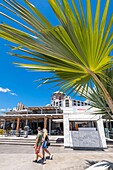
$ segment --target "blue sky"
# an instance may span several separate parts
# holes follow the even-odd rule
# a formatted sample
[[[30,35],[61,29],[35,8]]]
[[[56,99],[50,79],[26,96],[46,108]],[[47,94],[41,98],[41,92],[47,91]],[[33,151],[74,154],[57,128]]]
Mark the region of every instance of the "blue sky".
[[[5,44],[12,44],[4,39],[0,39],[0,53],[1,51],[0,58],[0,107],[0,111],[5,111],[14,107],[16,107],[18,102],[22,102],[24,105],[29,106],[43,106],[49,103],[50,103],[52,93],[57,90],[59,89],[57,88],[53,88],[53,85],[45,85],[39,88],[37,88],[38,83],[34,81],[38,79],[47,76],[46,73],[31,72],[23,68],[19,68],[12,64],[14,62],[18,62],[21,60],[15,57],[11,57],[8,53],[11,49]],[[37,6],[40,11],[44,14],[53,25],[57,25],[59,23],[58,22],[54,14],[47,1],[48,0],[31,0],[32,3]],[[8,20],[1,16],[0,17],[0,22],[4,22],[13,25],[11,26],[15,26],[12,22]],[[113,11],[113,0],[111,0],[110,3],[109,10],[109,14],[108,19]],[[103,11],[104,5],[106,0],[101,0],[101,12]],[[93,5],[93,10],[95,10],[95,4],[96,0],[91,0],[91,1]],[[6,10],[2,8],[0,11],[2,10],[2,12],[9,14]],[[17,0],[22,4],[23,4],[23,0]],[[81,1],[85,4],[85,0]],[[75,97],[79,100],[81,98]]]

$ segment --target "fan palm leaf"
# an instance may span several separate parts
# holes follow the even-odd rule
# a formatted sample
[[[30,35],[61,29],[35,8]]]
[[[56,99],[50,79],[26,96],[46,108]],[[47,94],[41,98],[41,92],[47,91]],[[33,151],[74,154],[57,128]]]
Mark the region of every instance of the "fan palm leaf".
[[[94,170],[98,169],[99,170],[99,169],[102,170],[100,169],[107,170],[112,170],[113,168],[113,163],[105,160],[103,160],[99,162],[95,161],[87,161],[87,163],[91,166],[85,169],[88,170]]]
[[[8,24],[2,23],[0,25],[0,37],[5,39],[18,45],[18,47],[12,47],[13,51],[15,49],[25,53],[23,55],[15,54],[10,54],[31,61],[31,64],[16,63],[18,66],[28,68],[34,71],[38,71],[51,72],[56,74],[51,78],[47,78],[48,82],[57,82],[64,91],[71,90],[71,92],[76,91],[83,86],[83,89],[88,89],[89,84],[94,83],[100,87],[104,95],[104,97],[112,112],[113,113],[112,99],[101,80],[105,81],[105,76],[104,71],[109,68],[112,68],[113,61],[112,60],[113,57],[109,55],[113,47],[113,42],[112,44],[113,36],[112,26],[113,22],[113,13],[111,16],[106,27],[107,16],[110,0],[106,1],[101,21],[100,18],[100,9],[101,1],[97,0],[97,2],[94,20],[92,14],[91,4],[90,0],[86,0],[86,7],[87,15],[85,16],[81,0],[79,0],[80,10],[78,9],[76,4],[74,0],[69,1],[63,0],[59,1],[55,0],[48,0],[49,3],[59,21],[59,25],[53,26],[39,11],[36,7],[27,0],[23,0],[27,6],[26,8],[15,0],[4,0],[1,6],[12,13],[17,17],[21,18],[23,22],[19,20],[9,16],[2,12],[0,13],[7,18],[18,24],[22,27],[22,29],[18,29],[10,26]],[[26,29],[26,31],[23,31],[23,28]]]
[[[104,97],[101,89],[96,86],[95,85],[92,89],[88,87],[88,90],[84,90],[82,93],[82,97],[83,95],[90,103],[91,107],[94,107],[99,109],[94,113],[100,114],[103,114],[105,118],[107,118],[112,119],[113,117],[110,109]],[[113,67],[112,69],[108,69],[104,71],[104,72],[106,76],[106,81],[101,80],[108,92],[111,96],[111,97],[113,101],[113,84],[112,86],[113,82]],[[80,88],[79,93],[80,95],[82,90]],[[110,81],[111,81],[111,84],[107,83]]]

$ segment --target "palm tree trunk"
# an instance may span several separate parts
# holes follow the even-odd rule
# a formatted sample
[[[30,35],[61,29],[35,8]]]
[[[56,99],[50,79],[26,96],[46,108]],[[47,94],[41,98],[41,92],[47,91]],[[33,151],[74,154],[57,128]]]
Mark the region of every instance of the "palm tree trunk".
[[[92,77],[102,90],[106,101],[108,105],[111,110],[112,114],[113,115],[113,101],[110,95],[102,83],[99,79],[94,73],[90,71],[90,74]],[[112,119],[113,117],[112,115]]]

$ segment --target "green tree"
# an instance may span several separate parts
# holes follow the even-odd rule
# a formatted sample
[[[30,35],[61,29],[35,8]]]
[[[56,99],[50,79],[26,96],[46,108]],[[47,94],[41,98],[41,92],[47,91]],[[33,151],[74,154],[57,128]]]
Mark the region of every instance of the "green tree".
[[[93,19],[92,15],[91,4],[90,0],[86,0],[86,16],[83,7],[82,2],[83,1],[79,0],[79,10],[74,0],[48,0],[49,3],[59,21],[60,24],[56,26],[52,26],[52,24],[40,13],[38,9],[27,0],[24,0],[28,8],[26,8],[20,4],[15,0],[5,0],[5,2],[1,5],[15,15],[23,20],[25,22],[20,22],[20,20],[17,20],[1,12],[1,14],[23,27],[27,30],[23,32],[23,29],[17,29],[10,26],[4,23],[0,24],[0,37],[19,45],[11,48],[16,49],[24,53],[22,55],[14,54],[10,54],[33,62],[30,64],[15,63],[19,66],[27,68],[38,71],[50,72],[54,73],[54,76],[47,78],[46,83],[56,82],[64,91],[77,92],[82,88],[82,91],[87,90],[93,83],[100,88],[103,94],[104,98],[113,114],[113,102],[111,97],[104,85],[103,80],[105,83],[107,76],[103,73],[107,69],[112,68],[112,56],[109,55],[113,48],[113,32],[112,28],[113,22],[113,13],[111,16],[106,26],[106,22],[110,0],[106,1],[101,20],[100,17],[100,7],[101,3],[100,0],[97,0],[97,2],[94,19]],[[110,79],[108,84],[112,83]]]
[[[83,93],[82,91],[82,96],[83,96],[91,103],[91,107],[93,107],[98,108],[95,113],[99,114],[103,114],[103,118],[105,118],[112,119],[113,117],[113,116],[109,107],[105,99],[101,89],[99,88],[97,87],[99,86],[95,86],[92,88],[89,87],[87,91],[84,89]],[[108,76],[107,77],[109,80],[107,81],[105,81],[101,80],[104,85],[105,89],[106,88],[112,99],[113,101],[113,88],[112,83],[110,85],[109,82],[110,79],[112,81],[113,81],[113,68],[109,69],[108,69],[104,71],[104,74]],[[79,92],[80,94],[82,90],[79,90]]]

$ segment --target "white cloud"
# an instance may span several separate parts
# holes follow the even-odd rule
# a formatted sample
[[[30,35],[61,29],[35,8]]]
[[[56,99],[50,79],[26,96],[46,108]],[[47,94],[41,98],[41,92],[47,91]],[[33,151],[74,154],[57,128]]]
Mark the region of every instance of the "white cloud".
[[[15,93],[10,93],[11,95],[16,96],[18,95]]]
[[[17,94],[13,92],[10,92],[12,91],[8,88],[4,88],[0,87],[0,92],[4,93],[8,93],[14,96],[17,96]]]
[[[1,107],[0,112],[6,112],[11,110],[11,108],[6,108],[8,109],[4,108],[2,108]]]
[[[8,111],[13,110],[11,108],[7,108],[6,111]]]
[[[3,108],[1,110],[0,108],[0,112],[3,112],[7,110]]]
[[[0,92],[7,93],[5,92],[10,92],[11,90],[7,88],[4,88],[0,87]]]

